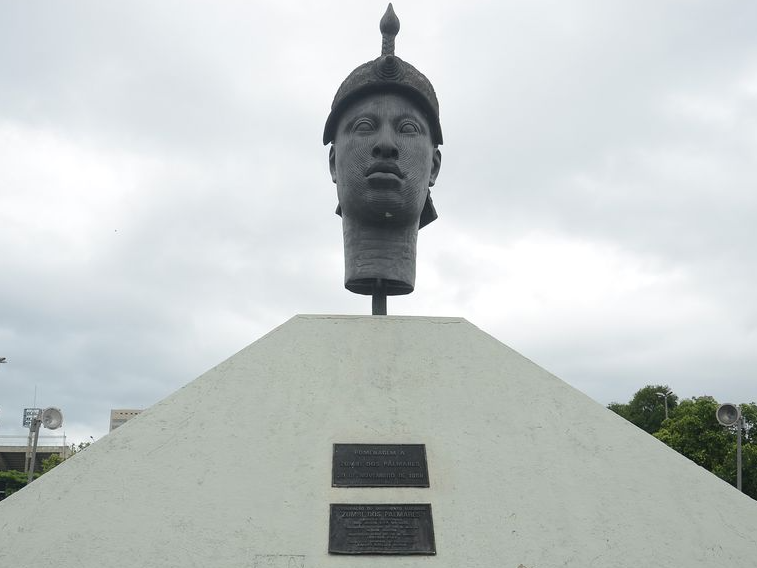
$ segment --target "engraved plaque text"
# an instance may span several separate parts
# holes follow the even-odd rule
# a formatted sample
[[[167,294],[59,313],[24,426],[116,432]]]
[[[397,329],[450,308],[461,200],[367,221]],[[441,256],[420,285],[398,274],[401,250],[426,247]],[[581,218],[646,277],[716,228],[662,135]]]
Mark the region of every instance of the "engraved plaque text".
[[[428,469],[424,444],[334,444],[332,472],[332,487],[429,487]]]
[[[432,516],[430,504],[332,504],[330,514],[329,541],[329,554],[335,554],[436,555]]]

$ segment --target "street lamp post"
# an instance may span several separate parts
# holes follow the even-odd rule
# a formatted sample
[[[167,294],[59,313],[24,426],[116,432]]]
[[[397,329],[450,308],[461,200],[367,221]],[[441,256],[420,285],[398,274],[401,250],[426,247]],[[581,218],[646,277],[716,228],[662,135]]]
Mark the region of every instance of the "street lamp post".
[[[666,421],[668,418],[668,403],[667,401],[669,396],[673,394],[671,390],[669,389],[667,390],[662,392],[658,392],[655,394],[659,397],[664,399],[664,403],[665,417]]]

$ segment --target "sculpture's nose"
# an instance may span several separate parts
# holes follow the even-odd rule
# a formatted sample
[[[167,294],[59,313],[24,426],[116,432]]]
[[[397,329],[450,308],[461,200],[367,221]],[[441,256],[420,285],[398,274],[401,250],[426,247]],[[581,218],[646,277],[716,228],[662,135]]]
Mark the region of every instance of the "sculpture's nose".
[[[389,134],[385,128],[380,134],[373,147],[372,152],[373,158],[392,159],[398,159],[398,148],[390,133]]]

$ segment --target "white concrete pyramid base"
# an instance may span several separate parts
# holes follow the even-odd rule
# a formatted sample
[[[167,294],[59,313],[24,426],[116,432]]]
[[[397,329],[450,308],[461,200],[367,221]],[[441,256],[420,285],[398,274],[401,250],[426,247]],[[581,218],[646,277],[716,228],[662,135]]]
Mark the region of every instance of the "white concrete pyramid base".
[[[757,567],[757,503],[697,466],[462,319],[394,317],[297,316],[0,504],[0,566],[108,567],[402,568],[419,566],[445,568],[519,568],[577,567],[626,568]],[[432,503],[437,556],[331,556],[327,553],[329,503]],[[431,488],[331,488],[332,443],[425,443]]]

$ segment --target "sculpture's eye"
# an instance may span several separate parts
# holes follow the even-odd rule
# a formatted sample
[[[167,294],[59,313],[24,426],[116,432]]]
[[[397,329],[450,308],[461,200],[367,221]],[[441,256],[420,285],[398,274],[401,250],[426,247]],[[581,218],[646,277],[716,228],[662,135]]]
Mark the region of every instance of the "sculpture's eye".
[[[370,132],[374,130],[374,126],[372,122],[368,119],[363,118],[356,121],[353,128],[354,132]]]
[[[411,121],[405,121],[400,124],[399,128],[399,132],[405,134],[415,134],[420,133],[420,129],[418,125]]]

